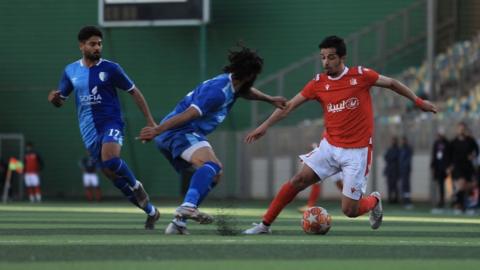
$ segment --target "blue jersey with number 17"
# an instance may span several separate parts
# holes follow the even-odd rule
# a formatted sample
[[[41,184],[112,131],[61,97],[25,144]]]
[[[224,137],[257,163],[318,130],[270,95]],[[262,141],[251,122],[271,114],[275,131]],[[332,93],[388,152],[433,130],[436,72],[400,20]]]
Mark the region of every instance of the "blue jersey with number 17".
[[[124,125],[122,118],[121,111],[116,89],[118,88],[127,91],[132,91],[135,87],[133,83],[118,64],[104,59],[102,59],[95,65],[91,67],[86,67],[81,59],[66,66],[58,87],[62,98],[67,98],[73,90],[75,96],[75,100],[81,135],[84,143],[87,148],[99,143],[97,139],[109,129],[113,136],[121,138],[121,131]]]
[[[224,73],[204,82],[198,86],[184,97],[177,105],[174,110],[167,115],[162,121],[162,123],[174,116],[180,114],[190,107],[194,108],[199,112],[201,116],[187,123],[182,126],[165,132],[159,136],[168,137],[170,133],[181,132],[195,132],[204,136],[212,132],[219,124],[223,122],[230,110],[236,100],[236,96],[233,87],[231,74]]]

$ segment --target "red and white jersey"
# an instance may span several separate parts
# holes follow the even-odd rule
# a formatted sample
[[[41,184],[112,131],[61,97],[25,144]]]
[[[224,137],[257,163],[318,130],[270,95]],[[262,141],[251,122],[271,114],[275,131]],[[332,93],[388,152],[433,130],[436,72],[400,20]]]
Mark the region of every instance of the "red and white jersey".
[[[30,152],[25,153],[24,160],[25,167],[24,170],[25,173],[40,173],[38,172],[42,169],[43,163],[43,162],[40,156],[35,152],[32,151]]]
[[[328,142],[334,146],[346,148],[359,148],[368,146],[372,143],[373,129],[374,124],[373,119],[373,111],[371,98],[369,89],[375,84],[379,77],[379,74],[373,70],[359,66],[350,68],[346,67],[339,77],[333,78],[323,73],[319,74],[304,87],[301,93],[304,97],[310,100],[316,100],[320,102],[324,111],[325,127],[325,131],[324,135]]]

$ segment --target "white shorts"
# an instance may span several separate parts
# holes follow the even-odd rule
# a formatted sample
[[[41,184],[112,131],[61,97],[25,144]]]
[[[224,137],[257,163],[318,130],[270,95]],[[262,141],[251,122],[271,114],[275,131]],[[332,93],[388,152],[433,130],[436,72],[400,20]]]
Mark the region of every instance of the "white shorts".
[[[212,148],[208,141],[201,141],[194,144],[185,150],[181,153],[181,158],[188,162],[191,162],[191,159],[194,152],[198,149],[203,147],[207,147]]]
[[[343,179],[343,174],[341,171],[324,179],[321,180],[326,181],[330,182],[335,183],[339,181],[342,181]]]
[[[98,176],[96,173],[84,173],[83,176],[83,181],[84,187],[96,187],[99,185]]]
[[[40,179],[38,174],[34,173],[26,173],[24,179],[26,188],[27,187],[32,187],[39,186],[40,184]]]
[[[313,170],[319,177],[322,181],[332,176],[341,172],[339,176],[343,174],[343,195],[355,200],[359,200],[366,191],[368,173],[371,164],[372,154],[371,147],[355,148],[342,148],[331,145],[326,139],[322,139],[320,145],[308,154],[299,156],[305,164]]]

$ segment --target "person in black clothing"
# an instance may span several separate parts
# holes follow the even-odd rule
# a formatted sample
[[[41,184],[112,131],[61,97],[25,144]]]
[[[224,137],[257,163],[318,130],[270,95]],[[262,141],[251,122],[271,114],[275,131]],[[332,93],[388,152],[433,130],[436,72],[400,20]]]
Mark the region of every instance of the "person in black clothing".
[[[468,133],[468,128],[465,122],[460,122],[457,126],[457,135],[451,143],[451,164],[450,168],[454,184],[455,192],[453,204],[454,209],[458,211],[465,211],[465,201],[473,181],[474,169],[473,160],[477,157],[479,150],[477,143]]]
[[[387,179],[387,186],[388,192],[387,194],[389,203],[398,203],[399,199],[398,183],[399,171],[399,150],[398,141],[397,137],[392,137],[391,146],[387,150],[384,156],[384,158],[386,165],[384,170],[384,174]]]
[[[98,166],[94,158],[88,155],[81,159],[80,166],[83,172],[83,183],[85,190],[85,194],[88,201],[93,201],[94,197],[96,201],[101,201],[101,192],[99,184],[99,181],[97,173],[97,168]]]
[[[411,197],[411,187],[410,183],[412,156],[413,158],[413,151],[411,146],[408,142],[407,136],[402,136],[400,140],[399,155],[398,157],[399,179],[402,201],[403,205],[407,208],[412,208]]]
[[[447,172],[450,162],[450,153],[451,155],[450,147],[450,143],[446,137],[444,129],[440,128],[438,131],[436,140],[435,140],[432,148],[430,168],[431,168],[433,178],[438,188],[438,200],[436,206],[438,208],[444,208],[445,204],[445,180],[447,176]]]

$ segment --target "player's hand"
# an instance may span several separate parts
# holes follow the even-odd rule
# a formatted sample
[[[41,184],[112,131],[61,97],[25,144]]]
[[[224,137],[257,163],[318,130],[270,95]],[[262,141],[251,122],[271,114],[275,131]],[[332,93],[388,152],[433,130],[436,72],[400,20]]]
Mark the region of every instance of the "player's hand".
[[[146,126],[147,127],[149,127],[154,129],[158,126],[157,125],[155,122],[151,122],[149,121]],[[142,143],[144,144],[150,141],[151,140],[146,140],[142,139]],[[141,138],[140,137],[136,137],[137,140]]]
[[[279,96],[273,96],[271,100],[272,105],[273,105],[278,108],[283,110],[284,109],[287,107],[287,99],[285,97]]]
[[[54,105],[56,107],[60,107],[63,105],[64,101],[60,96],[60,91],[56,90],[53,90],[49,92],[48,97],[48,101]]]
[[[437,113],[438,111],[437,107],[434,104],[427,100],[422,100],[422,102],[418,103],[416,103],[417,107],[421,109],[422,111],[429,112]]]
[[[247,134],[244,140],[244,142],[249,144],[254,142],[255,141],[259,139],[266,134],[267,129],[263,129],[259,127],[259,128],[256,129]]]
[[[155,127],[153,127],[147,126],[142,129],[139,136],[135,138],[138,140],[142,140],[142,142],[148,142],[158,135],[156,130]]]

